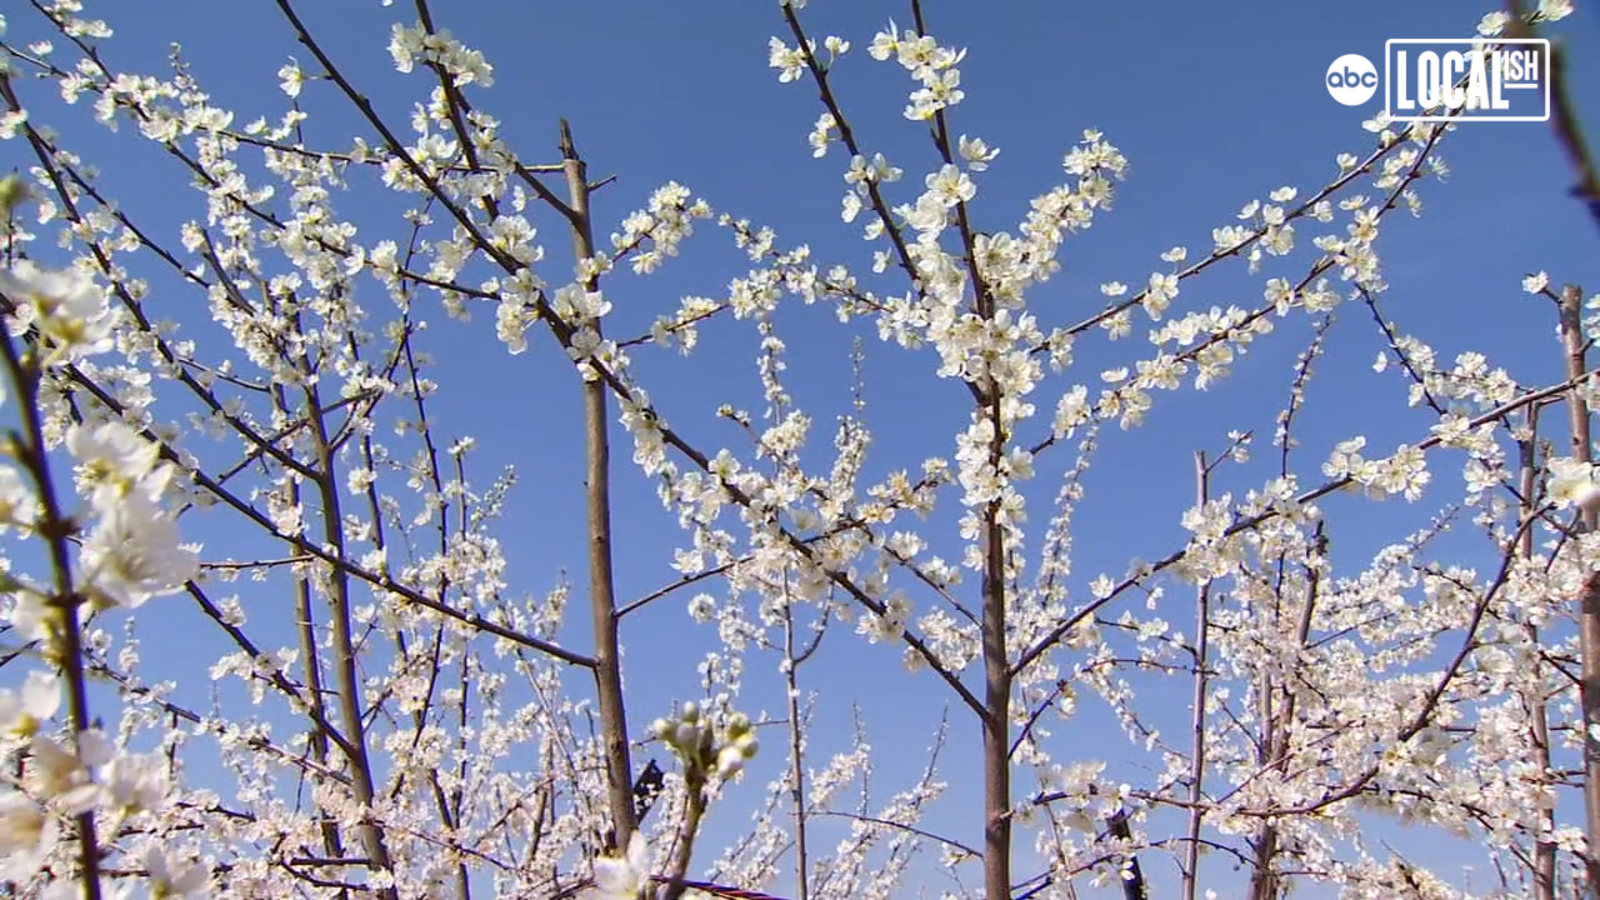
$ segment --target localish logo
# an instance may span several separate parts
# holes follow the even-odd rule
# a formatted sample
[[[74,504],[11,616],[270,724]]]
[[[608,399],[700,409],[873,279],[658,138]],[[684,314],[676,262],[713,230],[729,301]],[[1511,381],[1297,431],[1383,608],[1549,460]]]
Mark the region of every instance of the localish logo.
[[[1549,41],[1545,39],[1456,40],[1452,39],[1391,39],[1386,42],[1385,73],[1385,108],[1392,122],[1471,121],[1532,122],[1548,120],[1550,114]]]

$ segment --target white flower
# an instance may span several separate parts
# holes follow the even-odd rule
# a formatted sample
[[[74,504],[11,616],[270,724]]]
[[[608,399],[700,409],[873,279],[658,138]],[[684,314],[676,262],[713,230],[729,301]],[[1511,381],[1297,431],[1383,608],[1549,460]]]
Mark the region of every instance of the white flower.
[[[503,296],[497,308],[496,323],[496,336],[505,344],[512,355],[517,355],[526,351],[528,347],[526,332],[537,316],[535,309],[516,297],[508,294]]]
[[[984,140],[977,138],[969,138],[965,135],[960,135],[958,142],[960,156],[968,163],[968,170],[976,172],[986,171],[989,162],[999,155],[999,150],[989,148]]]
[[[300,94],[304,83],[306,79],[297,62],[291,58],[290,62],[281,67],[277,74],[281,80],[280,89],[291,98],[297,98]]]
[[[898,53],[899,45],[898,36],[900,32],[894,22],[890,20],[886,30],[878,32],[868,50],[870,56],[876,61],[885,61]]]
[[[605,299],[601,291],[588,291],[580,284],[568,284],[556,290],[552,305],[554,310],[562,319],[575,326],[593,323],[608,313],[612,307],[610,302]]]
[[[4,533],[10,526],[30,527],[36,518],[36,502],[27,486],[15,470],[7,467],[0,467],[0,534]]]
[[[169,783],[166,771],[166,762],[161,756],[153,754],[122,754],[111,760],[104,774],[104,782],[109,806],[122,814],[131,815],[145,811],[155,811],[164,808],[169,791]]]
[[[5,860],[0,866],[0,879],[23,882],[32,876],[55,845],[59,834],[59,824],[56,818],[23,793],[12,791],[0,796],[0,859]]]
[[[19,334],[31,324],[56,345],[54,352],[45,360],[47,365],[110,349],[110,316],[105,295],[89,278],[74,270],[52,272],[40,269],[29,260],[20,260],[8,270],[0,270],[0,294],[15,305],[11,326],[14,334]]]
[[[102,608],[116,606],[137,607],[149,598],[174,592],[198,573],[198,555],[195,549],[180,545],[176,521],[148,498],[140,494],[131,494],[106,511],[98,526],[85,542],[80,555],[93,604]]]
[[[713,617],[715,610],[715,603],[713,598],[708,594],[703,593],[695,596],[690,602],[688,609],[690,616],[698,623],[705,623]]]
[[[11,626],[31,640],[52,640],[57,631],[57,627],[61,620],[53,610],[46,606],[44,599],[36,591],[24,590],[16,593],[8,616]]]
[[[1573,3],[1569,0],[1540,0],[1538,12],[1542,21],[1549,22],[1558,21],[1567,17],[1573,12]]]
[[[976,194],[976,186],[967,175],[952,164],[945,164],[938,173],[932,173],[926,176],[925,182],[931,193],[936,196],[945,208],[955,207],[958,203],[972,200]]]
[[[53,673],[35,671],[29,673],[20,692],[0,689],[0,737],[7,739],[31,740],[43,722],[53,716],[59,707],[61,696],[58,676]]]
[[[650,863],[648,846],[641,832],[635,830],[631,836],[625,857],[604,856],[596,859],[593,866],[595,886],[588,889],[581,895],[580,900],[637,900],[638,895],[650,881]]]
[[[108,421],[92,429],[74,425],[68,433],[67,444],[70,451],[79,461],[76,471],[80,491],[91,496],[97,509],[106,510],[115,505],[117,498],[137,491],[152,501],[158,500],[173,473],[170,466],[158,467],[160,445],[146,439],[131,427],[120,421]]]
[[[1584,463],[1569,457],[1551,459],[1548,464],[1550,497],[1561,507],[1574,505],[1591,512],[1600,507],[1600,485],[1595,482],[1593,464]]]
[[[110,761],[115,751],[102,732],[95,730],[79,732],[76,752],[42,735],[35,735],[29,747],[31,755],[26,771],[25,781],[32,793],[69,815],[76,815],[92,809],[100,798],[101,787],[92,780],[91,770]]]
[[[797,48],[790,48],[776,36],[769,39],[769,67],[780,70],[779,83],[787,83],[799,80],[807,65],[804,52]]]
[[[157,846],[152,846],[145,853],[145,865],[149,875],[149,885],[152,898],[164,898],[188,896],[202,890],[208,883],[210,874],[209,867],[199,862],[174,865]]]

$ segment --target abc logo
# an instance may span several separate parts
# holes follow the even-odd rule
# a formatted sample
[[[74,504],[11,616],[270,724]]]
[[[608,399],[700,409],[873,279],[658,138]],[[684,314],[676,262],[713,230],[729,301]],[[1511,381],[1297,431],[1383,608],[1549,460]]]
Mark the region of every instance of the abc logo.
[[[1358,54],[1346,54],[1335,60],[1327,70],[1325,82],[1330,95],[1342,105],[1354,106],[1366,103],[1376,93],[1378,78],[1375,67],[1369,60]]]

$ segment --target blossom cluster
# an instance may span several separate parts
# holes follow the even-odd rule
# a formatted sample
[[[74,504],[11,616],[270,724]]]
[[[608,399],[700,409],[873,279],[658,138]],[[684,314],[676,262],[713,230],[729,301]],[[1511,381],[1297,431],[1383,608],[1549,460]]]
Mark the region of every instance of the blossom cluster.
[[[1,39],[0,138],[28,151],[28,175],[2,184],[8,409],[18,420],[0,464],[0,532],[26,549],[2,565],[6,625],[27,644],[14,687],[0,690],[0,853],[23,896],[465,896],[487,882],[498,897],[677,898],[695,874],[748,892],[798,880],[812,897],[890,897],[911,890],[917,854],[934,842],[953,885],[981,866],[988,896],[1049,896],[1137,875],[1137,860],[1168,853],[1195,894],[1204,844],[1245,861],[1259,898],[1320,882],[1353,896],[1450,895],[1445,879],[1359,837],[1375,814],[1470,836],[1492,852],[1510,884],[1555,872],[1577,892],[1585,837],[1566,817],[1567,778],[1590,737],[1568,670],[1582,651],[1570,614],[1600,561],[1593,448],[1551,457],[1547,401],[1593,406],[1600,384],[1581,371],[1551,389],[1528,387],[1472,349],[1448,358],[1390,317],[1382,247],[1397,211],[1420,213],[1451,124],[1367,122],[1364,154],[1339,153],[1322,185],[1270,187],[1113,281],[1083,285],[1067,251],[1075,236],[1108,220],[1132,165],[1118,143],[1092,127],[1059,153],[1060,168],[1010,220],[988,225],[1008,151],[964,125],[968,49],[891,21],[855,54],[847,37],[807,33],[805,0],[780,0],[767,67],[821,102],[798,121],[813,158],[844,182],[838,215],[857,245],[809,244],[669,180],[607,228],[589,201],[598,190],[564,125],[559,162],[521,157],[487,102],[499,71],[418,2],[387,30],[392,66],[418,94],[392,122],[287,1],[278,4],[301,49],[276,72],[286,110],[245,123],[217,102],[177,47],[166,75],[118,71],[109,28],[74,0],[36,3],[39,40]],[[588,587],[514,588],[534,564],[516,524],[519,470],[483,475],[476,440],[444,433],[459,388],[436,331],[436,310],[520,365],[547,349],[584,398],[582,430],[529,429],[538,477],[556,478],[543,453],[571,436],[585,457],[585,537]],[[1305,338],[1263,458],[1243,422],[1196,458],[1196,500],[1111,504],[1157,540],[1164,520],[1179,540],[1166,552],[1084,572],[1084,529],[1113,431],[1144,428],[1188,391],[1222,390],[1258,346]],[[1376,366],[1418,428],[1376,459],[1365,435],[1337,435],[1307,463],[1309,393],[1337,317],[1374,320],[1383,349]],[[200,199],[171,242],[52,130],[32,80],[160,151]],[[918,768],[885,765],[863,722],[842,728],[823,665],[857,671],[881,663],[953,701]],[[639,731],[626,713],[639,686],[638,618],[693,584],[687,612],[716,643],[695,662],[672,640],[642,645],[699,681],[706,698]],[[727,359],[738,333],[749,335],[757,384],[748,403],[690,404],[643,359],[654,347]],[[880,353],[922,373],[939,446],[902,461],[867,404]],[[983,851],[933,831],[929,809],[947,792],[946,729],[981,731],[984,772]],[[849,391],[828,415],[811,404],[825,388],[794,383],[796,307],[822,307],[851,338]],[[607,477],[612,424],[681,534],[663,558],[614,540],[624,480]],[[1459,488],[1436,517],[1352,565],[1338,504],[1400,497],[1414,505]],[[737,270],[671,305],[643,281],[672,266],[698,226],[730,239]],[[934,150],[922,158],[853,118],[842,99],[862,54],[901,79],[887,116]],[[742,774],[772,767],[750,828],[717,859],[691,853]],[[196,685],[151,679],[139,649],[196,621]],[[1594,337],[1600,319],[1541,272],[1522,282]],[[1571,4],[1546,0],[1522,22],[1486,16],[1482,37],[1564,19]],[[667,586],[629,602],[613,572],[662,570]],[[1251,286],[1214,303],[1210,274],[1231,267]],[[399,206],[399,227],[386,233],[349,213]],[[771,679],[780,713],[736,714]],[[679,772],[633,765],[649,746],[671,750]],[[1468,562],[1444,558],[1468,528],[1483,540]],[[572,236],[575,264],[547,260],[550,235]],[[330,100],[360,119],[328,142]],[[179,787],[194,758],[210,761],[204,791]],[[185,544],[179,526],[205,516],[206,547]],[[820,846],[823,820],[850,822],[834,847]],[[580,600],[592,630],[569,627]]]
[[[0,842],[6,861],[3,877],[19,884],[42,883],[44,896],[126,895],[138,883],[155,897],[187,896],[205,889],[211,866],[173,845],[151,839],[175,795],[167,762],[161,755],[132,753],[88,719],[83,629],[99,614],[136,609],[152,597],[175,592],[198,573],[198,547],[181,544],[175,514],[164,505],[179,474],[174,462],[161,459],[161,446],[119,419],[71,425],[62,442],[74,463],[74,485],[85,506],[70,514],[54,491],[48,443],[39,427],[11,433],[5,455],[14,462],[0,469],[0,530],[42,543],[54,573],[38,580],[13,569],[5,575],[9,623],[53,668],[29,672],[19,690],[0,690],[0,751],[11,774],[0,789]],[[42,385],[110,348],[113,320],[104,291],[78,270],[48,271],[25,260],[0,273],[0,294],[8,331],[6,357],[14,397],[31,406]],[[141,877],[102,880],[98,867],[73,867],[75,843],[92,859],[101,841],[134,859]],[[64,691],[72,696],[70,722],[58,722]],[[37,411],[23,409],[22,419],[37,421]]]

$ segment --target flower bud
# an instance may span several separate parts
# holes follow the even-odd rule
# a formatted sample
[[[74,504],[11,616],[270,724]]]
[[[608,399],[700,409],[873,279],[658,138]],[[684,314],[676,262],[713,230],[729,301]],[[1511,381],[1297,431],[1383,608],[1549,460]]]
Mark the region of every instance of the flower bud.
[[[1586,483],[1574,490],[1572,495],[1573,503],[1586,513],[1592,514],[1600,510],[1600,486],[1593,483]]]
[[[686,751],[691,750],[698,744],[700,737],[700,728],[686,721],[679,724],[676,728],[671,742],[679,748]]]
[[[731,778],[742,770],[745,759],[735,746],[730,745],[724,747],[718,755],[717,766],[718,775],[725,780]]]
[[[12,174],[0,180],[0,213],[10,214],[29,198],[29,190],[27,185],[19,176]]]

